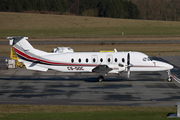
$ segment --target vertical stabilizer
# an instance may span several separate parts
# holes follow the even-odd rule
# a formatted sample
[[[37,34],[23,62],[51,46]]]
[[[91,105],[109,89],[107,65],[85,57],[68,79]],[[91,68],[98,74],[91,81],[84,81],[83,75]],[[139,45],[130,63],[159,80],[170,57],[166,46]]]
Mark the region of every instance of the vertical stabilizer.
[[[43,65],[37,64],[39,63],[43,60],[42,59],[39,54],[39,51],[42,55],[42,53],[44,54],[46,53],[36,49],[34,49],[32,45],[27,41],[28,37],[7,37],[8,40],[9,38],[9,44],[12,45],[19,58],[18,61],[19,59],[19,61],[24,63],[27,69],[36,70],[42,71],[46,71],[49,69],[41,66]]]
[[[33,55],[38,55],[37,51],[35,50],[31,44],[27,41],[28,37],[7,37],[8,40],[9,38],[9,44],[14,46],[13,47],[15,50],[17,54],[17,50],[21,52],[26,54],[27,55],[33,56],[31,55],[35,54]]]

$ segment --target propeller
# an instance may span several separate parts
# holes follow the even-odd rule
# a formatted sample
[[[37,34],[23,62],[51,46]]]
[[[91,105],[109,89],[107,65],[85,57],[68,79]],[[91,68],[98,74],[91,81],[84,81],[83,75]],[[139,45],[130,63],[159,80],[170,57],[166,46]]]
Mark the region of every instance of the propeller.
[[[129,67],[130,61],[130,54],[128,52],[127,59],[127,64]]]
[[[131,77],[130,76],[130,67],[134,66],[131,64],[130,63],[130,53],[128,53],[127,58],[127,78]]]

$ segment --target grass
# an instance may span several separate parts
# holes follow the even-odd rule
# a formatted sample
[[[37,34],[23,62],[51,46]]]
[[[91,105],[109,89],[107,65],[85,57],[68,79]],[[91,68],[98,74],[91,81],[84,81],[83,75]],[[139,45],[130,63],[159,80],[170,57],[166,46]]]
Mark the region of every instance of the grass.
[[[16,13],[0,12],[0,37],[15,36],[23,36],[43,38],[50,37],[121,37],[121,35],[123,31],[125,35],[161,35],[161,31],[163,36],[164,35],[180,35],[180,26],[179,22],[173,21],[163,21],[143,20],[121,19],[106,18],[94,17],[75,16],[61,15],[38,14],[24,13]]]
[[[76,120],[82,120],[86,119],[87,120],[98,119],[107,120],[112,119],[133,120],[161,120],[167,119],[167,115],[170,113],[176,113],[176,108],[174,107],[137,107],[117,106],[75,106],[77,105],[72,106],[52,105],[0,105],[0,119],[3,120],[12,120],[10,119],[17,120],[29,120],[33,119],[34,120],[38,119],[37,120],[41,119],[46,120],[52,119],[53,120],[61,119],[61,120],[65,119]]]
[[[18,13],[0,12],[0,41],[7,41],[5,38],[9,36],[28,36],[30,41],[106,41],[135,40],[180,40],[180,26],[179,22],[175,21],[163,21],[143,20],[121,19],[106,18],[94,17],[88,17],[61,15],[40,14],[22,13]],[[180,51],[178,45],[180,44],[88,44],[90,45],[84,44],[56,44],[52,45],[32,45],[36,48],[51,52],[54,47],[63,46],[69,46],[73,48],[76,52],[82,51],[86,52],[93,51],[108,50],[112,50],[115,48],[119,51],[138,51],[143,52],[151,56],[152,55],[180,55]],[[0,55],[5,56],[10,55],[10,46],[6,45],[0,45]],[[121,36],[123,31],[125,35]]]

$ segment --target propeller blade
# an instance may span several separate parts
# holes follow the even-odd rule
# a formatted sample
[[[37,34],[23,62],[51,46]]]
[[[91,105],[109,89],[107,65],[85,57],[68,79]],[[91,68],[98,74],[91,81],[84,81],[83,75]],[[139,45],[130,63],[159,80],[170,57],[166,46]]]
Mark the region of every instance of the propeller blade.
[[[129,67],[130,61],[130,54],[128,52],[127,59],[127,64]]]
[[[130,78],[130,68],[128,68],[127,74],[127,78]]]
[[[130,76],[130,54],[128,52],[127,59],[127,78],[131,77]]]

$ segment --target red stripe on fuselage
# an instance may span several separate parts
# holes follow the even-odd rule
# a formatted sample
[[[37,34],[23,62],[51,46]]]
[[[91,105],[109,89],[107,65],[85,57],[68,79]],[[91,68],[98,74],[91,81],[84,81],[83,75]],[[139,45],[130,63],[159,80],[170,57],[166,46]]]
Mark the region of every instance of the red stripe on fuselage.
[[[30,56],[22,52],[14,47],[13,47],[15,51],[15,52],[24,57],[27,59],[29,59],[35,61],[41,61],[41,60]]]
[[[27,59],[35,61],[39,61],[47,64],[59,65],[72,66],[99,66],[96,64],[75,64],[65,63],[61,63],[51,62],[43,60],[33,57],[30,56],[22,52],[14,47],[13,47],[16,53],[22,56]]]
[[[48,64],[57,65],[72,66],[98,66],[98,64],[77,64],[65,63],[61,63],[51,62],[43,60],[33,57],[30,56],[24,53],[17,49],[18,48],[13,47],[16,53],[24,57],[25,58],[30,60],[42,62]],[[146,66],[134,65],[131,67],[162,67],[160,66]]]

